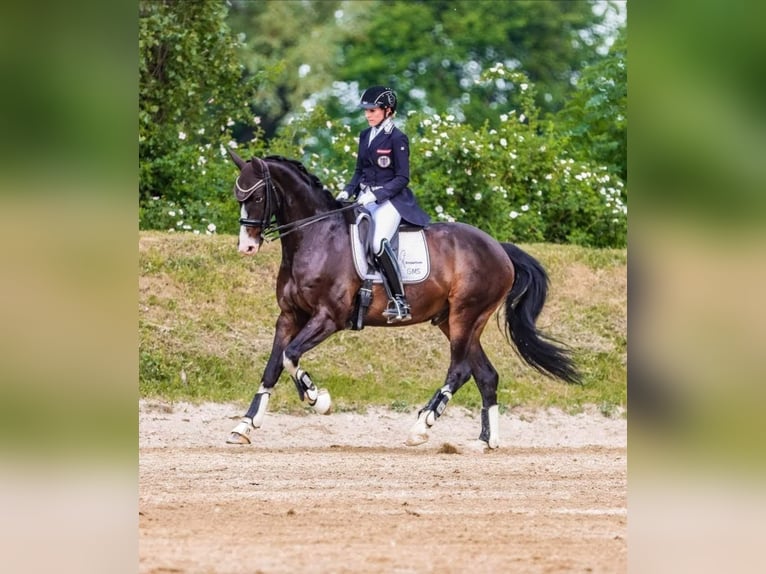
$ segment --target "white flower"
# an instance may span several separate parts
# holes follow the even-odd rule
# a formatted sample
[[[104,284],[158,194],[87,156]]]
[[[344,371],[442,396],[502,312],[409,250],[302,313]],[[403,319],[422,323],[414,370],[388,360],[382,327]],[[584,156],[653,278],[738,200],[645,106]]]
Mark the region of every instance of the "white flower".
[[[455,116],[450,114],[446,116],[446,120],[451,122],[454,121],[455,117]]]
[[[428,158],[432,156],[432,151],[430,150],[425,150],[424,155],[427,159]]]
[[[168,215],[172,217],[175,217],[176,213],[176,212],[172,210],[168,212]]]
[[[233,126],[234,125],[234,121],[230,118],[227,118],[226,126],[229,127]]]
[[[441,214],[443,212],[443,208],[441,205],[437,205],[436,207],[435,205],[435,211],[439,214]]]
[[[528,84],[526,83],[521,83],[520,85],[521,91],[526,91],[528,88]]]
[[[552,174],[547,174],[545,177],[546,180],[552,180]]]
[[[529,205],[527,204],[523,205],[522,204],[521,209],[524,213],[525,212],[529,210]]]
[[[445,191],[446,195],[454,195],[454,188],[450,187],[448,187]]]
[[[504,122],[508,120],[508,115],[506,114],[501,114],[500,119]]]
[[[212,223],[211,223],[207,225],[207,230],[211,232],[211,233],[216,231],[216,225]]]
[[[525,114],[522,113],[519,117],[519,121],[522,122],[524,122],[526,118]]]
[[[228,146],[231,148],[237,148],[238,146],[236,141],[235,140],[231,140],[228,142]]]
[[[513,219],[517,218],[519,215],[520,214],[515,211],[511,211],[509,215],[510,218]]]
[[[328,120],[326,123],[326,127],[329,129],[330,128],[332,128],[332,122]]]
[[[481,200],[482,196],[480,192],[479,194],[478,192],[474,195],[474,199],[477,201]]]
[[[506,138],[501,138],[500,143],[501,146],[505,148],[505,146],[506,148],[508,143]]]
[[[184,140],[187,138],[187,134],[184,132],[179,130],[178,137],[180,140]]]
[[[204,134],[205,130],[204,127],[203,127],[198,130],[197,129],[197,134],[201,135]]]
[[[253,119],[253,123],[257,125],[259,125],[261,122],[261,118],[258,116],[254,116]]]

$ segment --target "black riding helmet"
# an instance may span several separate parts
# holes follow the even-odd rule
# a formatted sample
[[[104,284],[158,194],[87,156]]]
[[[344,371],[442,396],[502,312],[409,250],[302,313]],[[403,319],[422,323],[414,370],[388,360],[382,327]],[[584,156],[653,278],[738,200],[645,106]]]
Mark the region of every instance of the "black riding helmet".
[[[385,108],[390,108],[392,112],[396,112],[397,103],[397,99],[396,95],[392,89],[382,86],[374,86],[369,88],[362,94],[359,107],[364,109]]]

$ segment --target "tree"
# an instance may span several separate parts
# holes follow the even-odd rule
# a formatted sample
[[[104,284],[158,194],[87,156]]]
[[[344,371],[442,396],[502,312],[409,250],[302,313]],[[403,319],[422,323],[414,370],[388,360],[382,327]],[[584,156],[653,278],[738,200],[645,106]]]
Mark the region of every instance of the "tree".
[[[584,69],[567,106],[558,114],[557,121],[558,129],[569,138],[571,146],[577,150],[577,155],[599,164],[608,166],[611,172],[620,176],[623,181],[627,181],[627,29],[623,27],[619,32],[607,56]]]
[[[595,14],[591,0],[554,1],[444,0],[378,0],[249,2],[242,0],[232,0],[232,9],[228,20],[233,29],[246,35],[246,46],[241,55],[251,74],[261,74],[262,83],[251,109],[262,118],[265,132],[270,139],[287,118],[301,110],[302,103],[321,103],[333,117],[346,116],[361,88],[385,82],[400,93],[404,110],[450,113],[476,124],[516,105],[519,95],[517,87],[503,81],[477,89],[474,83],[481,74],[496,63],[526,74],[538,87],[537,104],[544,113],[562,108],[578,71],[599,57],[597,48],[604,43],[603,14]]]
[[[259,2],[232,0],[232,8],[227,20],[233,29],[241,33],[244,41],[238,53],[249,74],[259,77],[259,88],[251,102],[252,113],[261,118],[261,128],[268,139],[275,135],[278,127],[287,116],[300,111],[304,101],[329,87],[336,78],[336,67],[339,54],[339,24],[335,15],[341,4],[338,0],[315,1],[311,2],[291,0],[275,2]],[[240,126],[240,132],[247,138],[250,126]]]
[[[152,197],[181,198],[193,193],[194,169],[200,165],[199,156],[208,159],[217,152],[220,145],[231,139],[230,128],[236,120],[249,121],[248,104],[252,96],[252,84],[242,81],[243,67],[237,58],[236,49],[239,43],[226,24],[226,6],[218,1],[186,2],[179,0],[140,0],[139,5],[139,124],[140,199],[147,200]]]
[[[343,43],[343,63],[339,70],[339,78],[364,84],[387,83],[406,95],[412,107],[451,113],[479,124],[499,107],[507,107],[514,87],[502,82],[484,88],[483,92],[467,98],[465,94],[485,70],[499,62],[511,70],[523,71],[538,87],[537,105],[545,112],[559,109],[563,105],[575,73],[598,56],[596,48],[603,41],[598,28],[604,17],[593,12],[593,3],[585,0],[538,2],[534,1],[419,0],[387,2],[367,10],[363,21],[357,20]]]

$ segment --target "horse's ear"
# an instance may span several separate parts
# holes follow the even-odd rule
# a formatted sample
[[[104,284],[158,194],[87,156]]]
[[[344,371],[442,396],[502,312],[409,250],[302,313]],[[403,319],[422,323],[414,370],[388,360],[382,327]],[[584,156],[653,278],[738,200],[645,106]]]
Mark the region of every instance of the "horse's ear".
[[[230,148],[226,148],[229,154],[233,161],[238,167],[241,171],[243,169],[246,164],[246,162],[241,158]]]

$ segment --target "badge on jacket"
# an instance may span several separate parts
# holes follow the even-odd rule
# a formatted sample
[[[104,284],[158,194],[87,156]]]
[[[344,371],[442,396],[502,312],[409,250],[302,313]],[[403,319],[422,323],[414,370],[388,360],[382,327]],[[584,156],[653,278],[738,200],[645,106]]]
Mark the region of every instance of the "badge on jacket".
[[[391,159],[390,155],[380,155],[383,154],[390,154],[392,149],[377,149],[378,156],[377,161],[378,166],[382,168],[386,168],[391,165]]]

